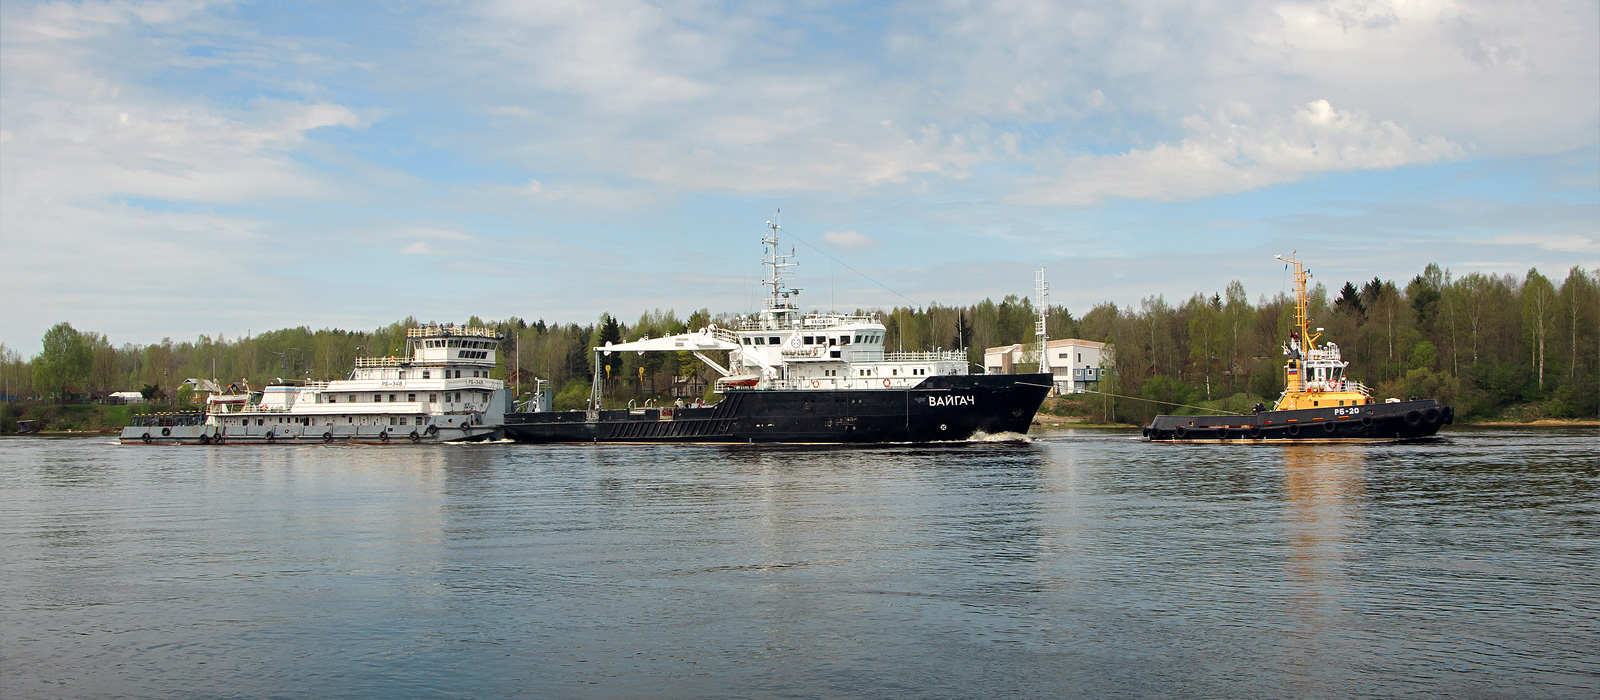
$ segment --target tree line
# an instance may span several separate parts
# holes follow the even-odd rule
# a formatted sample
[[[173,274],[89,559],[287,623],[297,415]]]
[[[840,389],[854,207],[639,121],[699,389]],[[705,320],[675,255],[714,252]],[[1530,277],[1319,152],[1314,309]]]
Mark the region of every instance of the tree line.
[[[1491,417],[1511,407],[1525,407],[1533,416],[1584,417],[1600,412],[1600,277],[1574,266],[1563,280],[1552,280],[1533,269],[1521,278],[1475,272],[1456,277],[1434,264],[1403,285],[1380,279],[1344,283],[1335,294],[1319,282],[1309,291],[1309,323],[1341,347],[1351,377],[1373,387],[1379,397],[1434,397],[1451,404],[1465,417]],[[1099,400],[1107,418],[1136,424],[1181,405],[1243,411],[1256,401],[1271,402],[1284,387],[1282,345],[1293,321],[1293,298],[1287,290],[1251,301],[1241,283],[1233,282],[1220,292],[1194,295],[1177,304],[1157,295],[1123,307],[1106,301],[1077,316],[1059,305],[1047,309],[1049,336],[1105,342],[1112,347]],[[288,328],[246,337],[115,345],[105,335],[59,323],[44,335],[39,353],[28,358],[0,343],[0,389],[8,400],[95,400],[113,391],[137,390],[159,403],[184,400],[183,380],[193,377],[261,386],[279,380],[322,381],[346,377],[356,356],[404,355],[406,330],[422,324],[411,317],[370,331]],[[466,325],[490,327],[504,335],[495,375],[529,392],[534,378],[550,381],[561,409],[583,405],[594,372],[592,347],[698,329],[712,323],[732,328],[741,317],[701,309],[684,318],[657,308],[628,324],[608,313],[589,324],[469,319]],[[982,365],[984,348],[1034,341],[1035,306],[1027,297],[1010,296],[963,306],[930,305],[854,312],[883,321],[888,351],[965,350],[976,372]],[[664,395],[673,388],[709,386],[715,375],[690,353],[617,353],[600,358],[606,394],[618,401]]]

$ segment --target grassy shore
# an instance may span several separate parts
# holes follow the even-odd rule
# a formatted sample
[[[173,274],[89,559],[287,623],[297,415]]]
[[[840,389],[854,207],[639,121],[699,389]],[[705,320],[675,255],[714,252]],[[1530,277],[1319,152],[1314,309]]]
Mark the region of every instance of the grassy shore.
[[[134,415],[199,409],[194,406],[184,406],[152,404],[122,405],[78,404],[61,405],[35,402],[0,403],[0,435],[16,435],[18,420],[33,420],[38,425],[40,434],[53,435],[113,434],[130,424]]]

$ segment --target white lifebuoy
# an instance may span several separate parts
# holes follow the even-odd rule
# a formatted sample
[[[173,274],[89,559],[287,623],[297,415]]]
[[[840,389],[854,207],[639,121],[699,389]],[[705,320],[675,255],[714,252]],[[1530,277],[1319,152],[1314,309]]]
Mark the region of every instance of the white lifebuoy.
[[[886,378],[884,379],[883,380],[883,386],[888,389],[891,385],[891,383],[890,379]]]

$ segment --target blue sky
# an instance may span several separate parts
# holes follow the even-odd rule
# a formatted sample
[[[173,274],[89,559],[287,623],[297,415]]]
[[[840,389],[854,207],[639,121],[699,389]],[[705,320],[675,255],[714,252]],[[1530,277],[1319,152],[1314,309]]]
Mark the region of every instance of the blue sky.
[[[133,344],[297,326],[366,329],[404,317],[460,322],[470,315],[590,322],[605,310],[630,320],[649,308],[743,312],[758,301],[762,226],[777,208],[799,254],[803,306],[854,308],[1032,294],[1033,270],[1047,266],[1053,301],[1079,314],[1102,300],[1131,305],[1157,293],[1175,301],[1241,280],[1253,298],[1285,288],[1274,254],[1297,250],[1329,287],[1379,276],[1403,283],[1430,261],[1463,272],[1564,275],[1570,266],[1600,267],[1600,3],[1435,1],[734,3],[544,2],[326,4],[173,2],[7,3],[0,14],[0,343],[31,356],[44,330],[60,320]],[[893,288],[889,292],[827,259],[819,250]]]

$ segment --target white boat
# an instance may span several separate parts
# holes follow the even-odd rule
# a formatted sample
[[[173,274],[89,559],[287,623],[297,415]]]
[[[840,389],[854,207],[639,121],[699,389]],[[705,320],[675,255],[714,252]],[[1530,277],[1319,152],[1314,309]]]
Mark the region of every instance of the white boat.
[[[502,381],[490,377],[503,336],[489,328],[431,324],[406,330],[408,357],[358,357],[347,379],[326,382],[276,383],[257,391],[211,394],[204,413],[137,415],[135,424],[123,429],[119,440],[124,444],[332,443],[391,444],[499,439],[509,398]]]

